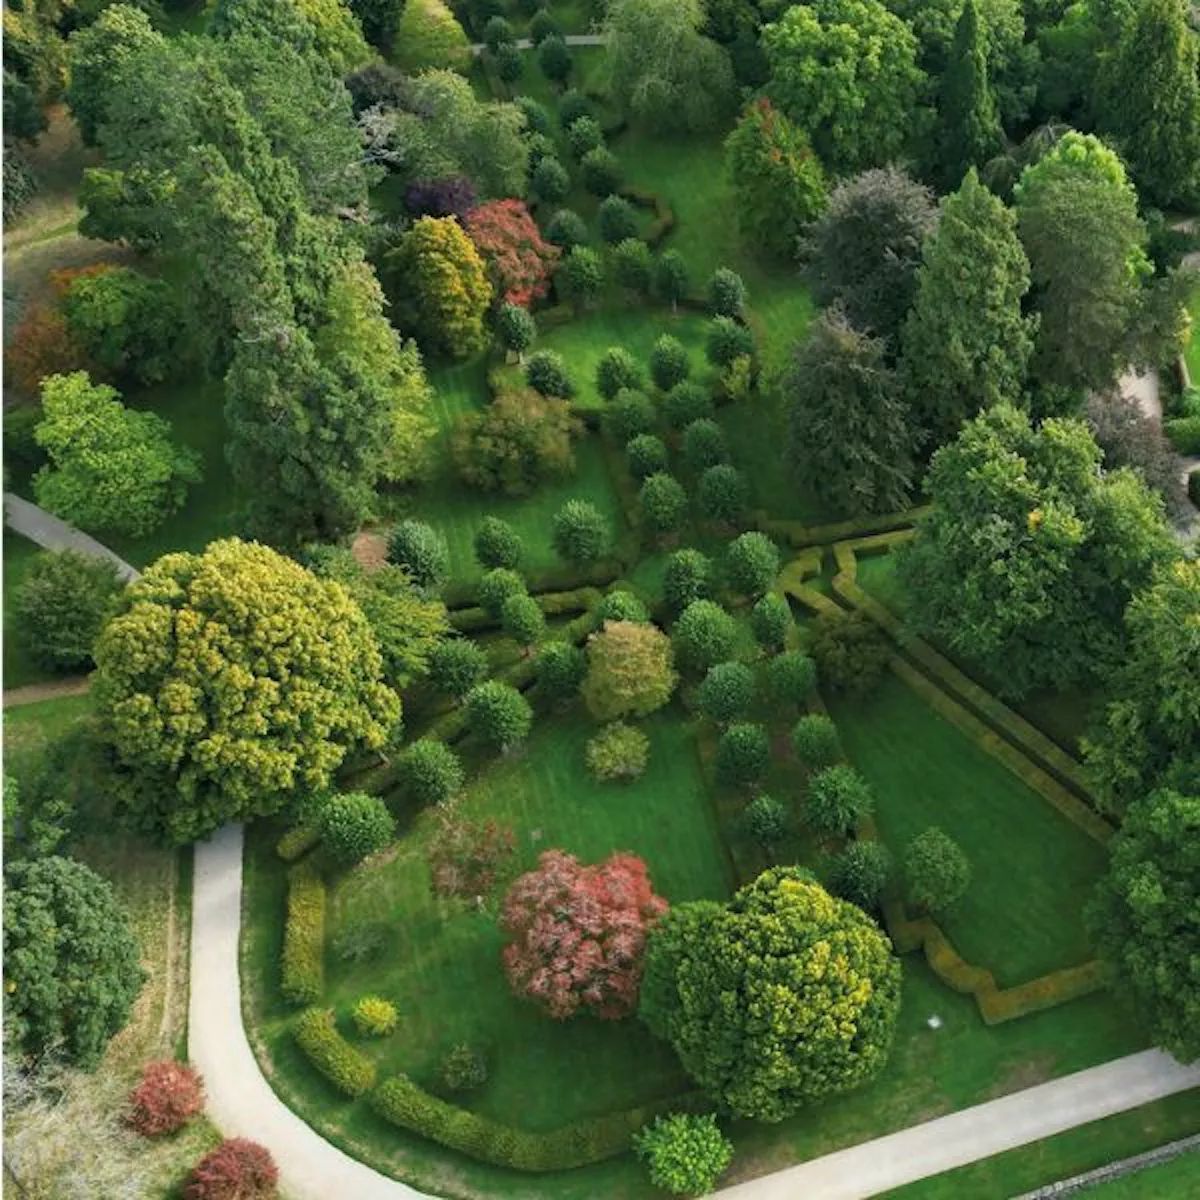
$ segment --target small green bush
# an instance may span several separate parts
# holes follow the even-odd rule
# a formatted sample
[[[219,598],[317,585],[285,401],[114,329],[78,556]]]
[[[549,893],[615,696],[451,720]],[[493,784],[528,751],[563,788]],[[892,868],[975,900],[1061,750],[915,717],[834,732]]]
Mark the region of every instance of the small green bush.
[[[604,144],[604,135],[598,122],[593,116],[580,116],[565,130],[567,142],[573,156],[577,160],[582,160],[588,152]]]
[[[397,777],[400,788],[423,805],[443,803],[460,791],[465,781],[465,771],[457,754],[443,742],[430,738],[422,738],[408,746],[400,755],[397,762]]]
[[[477,685],[466,697],[467,720],[472,730],[485,742],[502,751],[506,751],[527,737],[532,724],[532,713],[528,701],[517,689],[504,682],[493,680]]]
[[[320,998],[324,990],[324,960],[326,888],[318,872],[306,861],[289,870],[287,904],[282,955],[282,975],[281,990],[286,1000],[293,1004],[310,1004]]]
[[[806,793],[805,814],[810,825],[820,833],[834,835],[845,835],[855,828],[859,821],[871,815],[875,806],[869,784],[851,765],[837,764],[817,771],[810,779]]]
[[[1165,421],[1163,427],[1167,437],[1178,454],[1185,456],[1200,455],[1200,415],[1173,419]]]
[[[969,860],[957,843],[938,827],[930,827],[910,841],[904,853],[903,868],[906,896],[910,904],[918,911],[932,913],[942,912],[954,905],[969,888],[972,873]]]
[[[562,35],[561,27],[549,10],[543,7],[534,14],[529,27],[529,35],[533,45],[537,47],[548,38]],[[563,102],[569,94],[586,105],[586,101],[579,92],[564,93]]]
[[[355,1005],[352,1014],[352,1020],[359,1035],[365,1037],[381,1037],[389,1035],[397,1028],[398,1016],[396,1008],[392,1003],[376,995],[369,995],[361,998]]]
[[[765,848],[775,845],[787,837],[790,830],[790,821],[787,807],[775,798],[765,794],[760,794],[747,806],[742,816],[741,824],[746,834],[759,845]]]
[[[595,562],[604,556],[609,550],[611,533],[608,522],[597,508],[589,502],[569,499],[554,516],[552,524],[552,539],[555,550],[566,561],[579,565]]]
[[[706,334],[706,358],[714,366],[723,368],[729,366],[737,359],[743,357],[752,357],[754,352],[754,342],[752,333],[747,326],[730,317],[718,316],[711,321]]]
[[[794,725],[791,735],[792,747],[800,763],[810,770],[818,770],[834,765],[842,756],[842,749],[837,728],[832,719],[824,713],[810,713],[802,716]]]
[[[516,570],[524,554],[524,544],[522,538],[512,526],[500,518],[488,515],[484,518],[474,537],[473,544],[474,554],[478,562],[487,570],[500,569]]]
[[[656,422],[655,408],[647,396],[638,390],[621,389],[604,412],[605,425],[615,441],[623,444],[640,435],[648,433],[654,429]]]
[[[545,697],[553,703],[562,703],[576,696],[587,670],[586,654],[578,647],[566,641],[552,641],[542,646],[538,653],[534,666],[537,683]]]
[[[864,697],[872,693],[879,685],[891,654],[886,637],[866,613],[856,612],[821,613],[813,623],[809,650],[816,664],[823,686],[850,696]]]
[[[527,309],[519,305],[505,303],[499,308],[496,318],[496,327],[497,337],[505,349],[523,355],[535,341],[537,333],[536,322]],[[512,565],[503,563],[485,564],[486,565]],[[499,518],[487,518],[498,522]],[[478,545],[479,538],[477,533],[476,544]]]
[[[527,585],[523,576],[513,569],[505,567],[497,567],[487,572],[481,579],[476,594],[478,604],[494,619],[499,620],[506,601],[514,596],[525,595],[527,591]]]
[[[740,316],[744,310],[746,298],[746,289],[740,275],[728,268],[721,267],[715,270],[708,283],[707,291],[710,309],[715,316],[736,317]]]
[[[602,240],[611,246],[637,236],[637,222],[636,213],[632,205],[622,197],[614,194],[606,197],[599,206],[597,216],[598,226]],[[594,152],[585,159],[584,169],[586,173],[589,164],[595,161]]]
[[[444,1087],[452,1093],[462,1093],[478,1089],[486,1083],[488,1075],[487,1056],[478,1048],[466,1042],[456,1044],[446,1053],[441,1062],[440,1077]]]
[[[833,893],[868,911],[878,910],[882,896],[894,873],[894,859],[883,842],[871,839],[853,841],[843,848],[833,862],[830,877],[830,887]]]
[[[695,601],[708,598],[711,593],[713,571],[711,561],[700,551],[688,548],[677,551],[668,558],[664,572],[663,587],[665,600],[673,611],[682,611]]]
[[[587,224],[579,214],[569,209],[559,209],[551,218],[547,224],[545,234],[546,240],[560,247],[566,254],[576,247],[586,245],[589,239]]]
[[[741,471],[727,464],[719,464],[706,469],[700,477],[697,492],[697,500],[701,513],[709,519],[731,525],[740,522],[744,515],[749,501],[749,488],[745,477]]]
[[[640,364],[624,347],[610,347],[602,356],[596,368],[595,379],[597,391],[608,401],[612,401],[622,389],[639,390],[644,384],[644,374]]]
[[[607,147],[600,146],[586,153],[580,164],[581,180],[585,189],[589,194],[600,198],[607,197],[614,198],[621,185],[622,178],[619,160]],[[618,222],[613,233],[629,229],[629,223],[622,217],[611,218]],[[605,235],[601,225],[601,234],[606,242],[616,242],[624,239],[616,236],[611,238]],[[636,234],[636,216],[633,222],[633,233]]]
[[[515,83],[522,76],[524,65],[521,51],[512,43],[506,43],[499,46],[494,56],[495,69],[501,80],[510,85]]]
[[[351,865],[385,848],[395,838],[396,822],[382,798],[360,792],[351,792],[332,795],[322,807],[320,819],[322,838],[325,846],[335,860],[345,865]]]
[[[757,723],[741,722],[729,726],[722,734],[718,742],[716,756],[716,769],[719,780],[729,786],[746,786],[759,782],[768,772],[770,761],[770,744],[766,728]]]
[[[709,467],[727,461],[728,451],[724,432],[718,424],[710,418],[700,418],[687,425],[684,431],[683,444],[684,457],[689,467],[696,472],[701,472]]]
[[[570,177],[568,171],[556,157],[549,155],[541,158],[530,174],[530,191],[534,198],[541,203],[551,204],[562,200],[567,194],[570,188]]]
[[[709,667],[732,658],[737,642],[737,626],[733,617],[712,600],[700,599],[689,604],[680,615],[672,633],[672,644],[677,662],[689,669],[699,672],[707,671]]]
[[[666,470],[668,463],[667,447],[661,438],[653,434],[643,433],[631,438],[626,445],[626,455],[630,471],[636,478],[643,479]]]
[[[435,591],[446,579],[449,569],[449,550],[445,539],[427,523],[411,519],[400,522],[394,529],[389,540],[388,555],[391,562],[405,568],[417,587],[426,591]]]
[[[488,659],[485,651],[474,641],[461,637],[453,637],[440,642],[430,654],[428,662],[428,673],[430,681],[437,689],[457,699],[462,697],[487,675]]]
[[[573,63],[571,52],[564,38],[559,35],[552,35],[543,39],[536,51],[539,68],[544,76],[553,83],[563,84],[571,74]]]
[[[750,616],[751,629],[756,641],[766,652],[777,652],[785,646],[793,624],[790,605],[785,597],[775,593],[768,593],[760,598],[752,608]]]
[[[678,339],[668,334],[659,336],[652,349],[650,359],[650,370],[655,386],[665,392],[669,391],[688,377],[690,370],[690,361],[685,347]]]
[[[698,689],[696,699],[698,707],[702,713],[718,723],[725,724],[745,716],[753,702],[755,689],[754,673],[747,665],[736,662],[722,662],[710,667]]]
[[[686,379],[674,385],[663,398],[662,405],[664,414],[668,424],[675,429],[685,429],[696,422],[711,418],[714,411],[712,395],[709,390],[699,383]]]
[[[342,1093],[355,1099],[370,1090],[375,1084],[376,1070],[373,1062],[357,1050],[337,1032],[333,1010],[315,1007],[308,1009],[297,1018],[293,1030],[295,1040],[312,1065]]]
[[[730,544],[726,552],[724,565],[727,579],[731,587],[742,594],[756,597],[767,591],[774,583],[779,570],[779,553],[773,542],[765,535],[756,531],[742,533]]]
[[[643,623],[649,620],[650,614],[640,599],[630,591],[619,588],[607,593],[596,607],[593,614],[595,627],[601,629],[606,621],[620,621]]]
[[[601,782],[614,781],[632,782],[643,774],[648,763],[649,753],[649,738],[638,729],[619,721],[608,725],[588,741],[585,754],[587,767],[592,776]]]
[[[558,102],[558,115],[561,128],[565,131],[579,118],[593,115],[593,106],[591,101],[581,92],[573,88],[564,92]]]
[[[767,664],[766,673],[767,691],[778,705],[803,705],[814,690],[817,680],[817,670],[814,661],[807,655],[799,651],[785,651],[771,659]]]
[[[536,600],[527,594],[514,594],[506,599],[501,610],[501,624],[504,631],[523,647],[533,646],[544,634],[546,626],[545,618]]]
[[[634,294],[635,298],[645,298],[649,293],[652,281],[653,262],[650,249],[644,241],[636,237],[630,237],[621,241],[613,248],[612,257],[613,277],[619,285]]]
[[[686,521],[688,509],[687,495],[682,486],[672,475],[661,472],[650,476],[642,484],[638,497],[638,511],[643,524],[650,531],[659,534],[677,533]]]
[[[576,395],[576,390],[561,356],[551,351],[539,351],[530,357],[526,364],[525,371],[526,380],[529,386],[544,396],[570,400]]]
[[[676,1196],[701,1196],[713,1191],[719,1178],[733,1161],[733,1143],[720,1132],[714,1115],[675,1114],[660,1118],[639,1132],[634,1139],[635,1152],[647,1163],[651,1184]]]
[[[678,250],[670,249],[662,253],[655,264],[654,273],[654,292],[658,299],[675,307],[681,301],[687,297],[690,287],[690,274],[686,258]]]

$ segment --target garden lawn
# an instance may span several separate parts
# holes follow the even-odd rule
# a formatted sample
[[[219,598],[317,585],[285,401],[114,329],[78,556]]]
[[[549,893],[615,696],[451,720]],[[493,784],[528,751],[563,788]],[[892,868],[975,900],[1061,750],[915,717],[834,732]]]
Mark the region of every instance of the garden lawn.
[[[1189,307],[1192,318],[1192,330],[1189,344],[1185,349],[1184,357],[1187,363],[1192,385],[1200,388],[1200,289],[1192,297]]]
[[[5,709],[3,720],[5,773],[17,777],[18,781],[35,767],[41,752],[49,741],[65,732],[77,721],[90,713],[92,704],[90,695],[61,697]]]
[[[49,681],[61,677],[57,673],[41,667],[29,653],[19,639],[13,605],[18,591],[40,549],[35,543],[6,529],[3,540],[3,688],[9,690],[31,684]]]
[[[899,858],[910,839],[932,825],[939,826],[960,844],[972,864],[973,879],[967,894],[938,921],[965,959],[992,971],[1001,987],[1014,986],[1051,971],[1083,963],[1092,957],[1083,927],[1082,910],[1107,861],[1105,849],[1078,830],[1029,787],[888,672],[877,695],[862,703],[827,697],[848,757],[874,788],[880,834]]]
[[[1193,1090],[1101,1120],[887,1193],[888,1200],[958,1200],[962,1197],[1008,1196],[1042,1187],[1200,1132],[1200,1092]],[[1194,1153],[1162,1167],[1149,1169],[1117,1182],[1087,1189],[1087,1196],[1131,1196],[1180,1200],[1195,1193],[1195,1180],[1200,1177],[1200,1163]],[[1122,1186],[1132,1190],[1120,1192]]]

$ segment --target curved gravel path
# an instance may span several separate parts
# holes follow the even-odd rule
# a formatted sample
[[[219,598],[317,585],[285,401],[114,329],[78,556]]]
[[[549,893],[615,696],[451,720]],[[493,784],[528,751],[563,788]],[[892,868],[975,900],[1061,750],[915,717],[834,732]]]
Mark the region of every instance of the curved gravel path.
[[[195,849],[188,1044],[189,1058],[205,1077],[209,1114],[224,1134],[247,1136],[268,1146],[279,1166],[284,1191],[293,1200],[398,1200],[424,1194],[378,1174],[324,1140],[281,1102],[262,1075],[242,1025],[238,949],[240,931],[243,833],[241,825],[229,825]],[[1048,1082],[719,1192],[723,1200],[858,1200],[1200,1085],[1200,1065],[1184,1068],[1159,1051],[1147,1051]]]
[[[114,563],[120,576],[128,582],[140,578],[140,572],[94,538],[34,504],[12,493],[5,492],[3,498],[6,525],[44,548],[51,549],[73,548],[93,557],[104,558]]]

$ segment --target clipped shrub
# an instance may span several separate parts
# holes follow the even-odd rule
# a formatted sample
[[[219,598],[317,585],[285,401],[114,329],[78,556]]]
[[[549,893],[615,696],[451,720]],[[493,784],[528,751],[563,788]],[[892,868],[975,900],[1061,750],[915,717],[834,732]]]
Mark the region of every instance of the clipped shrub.
[[[482,1050],[468,1043],[462,1042],[454,1045],[442,1058],[439,1074],[444,1087],[452,1093],[462,1093],[478,1089],[486,1083],[488,1076],[487,1059]]]
[[[823,686],[856,698],[867,696],[878,687],[891,654],[887,640],[873,620],[862,612],[856,610],[851,612],[822,612],[814,622],[808,648],[816,664]]]
[[[428,664],[428,677],[433,687],[459,700],[487,675],[488,661],[486,653],[478,644],[468,638],[452,637],[437,644],[430,653]]]
[[[728,464],[719,464],[705,470],[700,477],[697,489],[697,500],[701,513],[709,519],[731,525],[736,524],[743,518],[749,501],[749,488],[744,473]]]
[[[530,647],[543,636],[546,626],[545,618],[536,600],[527,594],[516,594],[510,596],[505,600],[501,610],[501,624],[504,631],[523,647]]]
[[[547,241],[560,247],[565,255],[576,247],[586,245],[589,239],[587,224],[579,214],[570,209],[560,209],[554,213],[547,224],[545,234]]]
[[[634,727],[618,721],[608,725],[588,741],[585,754],[587,767],[592,776],[601,782],[614,781],[630,782],[640,777],[645,771],[649,757],[649,739],[644,733]]]
[[[636,436],[629,440],[625,448],[627,461],[630,471],[637,478],[642,479],[666,470],[668,463],[668,455],[666,445],[660,437],[652,434],[644,433]]]
[[[308,1009],[297,1018],[293,1027],[293,1034],[297,1044],[310,1062],[337,1090],[354,1099],[370,1090],[375,1084],[376,1070],[373,1061],[353,1047],[337,1030],[333,1010],[316,1007]]]
[[[868,911],[878,910],[882,896],[894,873],[894,861],[886,846],[880,841],[870,839],[852,841],[837,854],[830,872],[830,887],[833,893]]]
[[[571,699],[577,694],[587,670],[586,656],[580,648],[566,641],[551,641],[540,648],[534,663],[535,678],[542,693],[551,703],[562,703]]]
[[[686,259],[678,250],[670,249],[660,255],[654,267],[654,292],[658,299],[671,305],[674,311],[680,302],[687,297],[690,286],[690,275]]]
[[[678,612],[684,610],[695,601],[708,598],[711,593],[713,570],[711,562],[702,552],[689,548],[676,551],[668,559],[664,570],[663,587],[665,600],[671,609]]]
[[[332,795],[322,807],[320,817],[321,832],[324,845],[335,860],[344,865],[352,865],[388,846],[395,837],[397,823],[381,797],[359,792],[351,792]]]
[[[706,599],[699,599],[689,604],[680,615],[672,634],[672,642],[677,660],[686,668],[699,672],[707,671],[709,667],[732,658],[737,642],[737,626],[733,617],[716,603]]]
[[[172,1060],[146,1062],[139,1082],[129,1095],[128,1125],[141,1135],[151,1137],[172,1133],[180,1129],[204,1109],[205,1099],[203,1082],[197,1071],[189,1065]]]
[[[536,51],[539,68],[544,76],[553,83],[561,85],[565,83],[572,71],[573,61],[570,50],[564,38],[559,35],[550,35],[542,40]]]
[[[528,133],[534,133],[544,135],[551,135],[554,127],[552,116],[545,106],[529,95],[519,95],[513,101],[524,117],[525,129]]]
[[[712,396],[708,389],[698,383],[688,380],[683,380],[670,389],[662,401],[664,414],[670,426],[676,429],[684,429],[699,420],[711,418],[714,410]]]
[[[630,389],[621,389],[604,412],[604,421],[610,435],[619,443],[625,443],[638,436],[652,431],[656,423],[656,414],[653,404],[644,393]]]
[[[204,1156],[191,1172],[183,1192],[184,1200],[274,1200],[278,1195],[278,1171],[272,1157],[265,1147],[244,1138],[225,1139],[215,1148]]]
[[[683,445],[684,457],[689,467],[696,472],[701,472],[709,467],[727,461],[728,451],[724,431],[712,418],[700,418],[688,424],[684,430]]]
[[[638,495],[639,514],[645,527],[655,533],[666,534],[677,532],[686,521],[688,506],[687,494],[680,483],[668,473],[661,472],[650,476],[643,482]]]
[[[718,1180],[733,1160],[733,1143],[720,1132],[714,1115],[674,1114],[659,1118],[635,1135],[633,1142],[635,1151],[647,1163],[651,1184],[677,1196],[700,1196],[713,1191]]]
[[[531,173],[543,160],[550,158],[557,158],[558,152],[558,147],[553,137],[542,133],[527,133],[524,139],[528,169]]]
[[[587,153],[583,158],[580,165],[581,180],[586,191],[591,195],[598,197],[614,197],[622,182],[621,167],[618,159],[607,147],[599,146]],[[618,241],[622,238],[609,238],[603,234],[603,226],[602,233],[606,241]],[[636,217],[632,228],[636,234]]]
[[[392,1003],[376,995],[368,995],[363,997],[356,1003],[352,1012],[352,1020],[359,1035],[365,1037],[381,1037],[390,1035],[396,1029],[398,1022],[397,1010]]]
[[[388,545],[388,561],[406,568],[416,587],[427,592],[436,591],[449,575],[449,548],[444,538],[427,523],[412,518],[400,522],[392,531]]]
[[[409,745],[398,758],[397,767],[398,783],[407,794],[423,804],[442,804],[459,792],[465,781],[465,771],[457,754],[443,742],[430,738],[422,738]]]
[[[819,832],[832,835],[845,835],[874,811],[874,801],[870,788],[865,779],[850,765],[836,764],[819,770],[810,778],[806,794],[805,809],[806,820]]]
[[[534,47],[538,46],[549,37],[561,36],[562,31],[557,21],[547,8],[542,7],[534,14],[529,27],[529,35]],[[573,94],[579,97],[579,92]]]
[[[496,332],[501,345],[508,351],[516,354],[519,361],[523,361],[524,354],[536,339],[537,329],[535,320],[526,308],[518,304],[504,303],[499,308],[496,318]]]
[[[754,340],[750,328],[731,317],[717,316],[710,323],[706,336],[706,358],[713,365],[719,367],[727,367],[740,357],[752,357],[754,352]]]
[[[1200,415],[1166,420],[1163,425],[1164,432],[1178,454],[1187,457],[1200,455]]]
[[[601,358],[596,368],[595,379],[597,390],[607,401],[612,401],[622,389],[638,390],[644,385],[644,374],[640,365],[630,352],[622,347],[610,347]]]
[[[484,518],[473,539],[473,548],[476,559],[485,569],[492,570],[499,568],[514,570],[519,566],[524,554],[524,543],[519,533],[509,524],[500,518],[489,515]]]
[[[697,705],[702,713],[718,723],[725,724],[745,716],[753,702],[755,689],[754,673],[747,665],[736,662],[721,662],[709,668],[697,691],[696,697]]]
[[[656,341],[650,355],[650,372],[655,385],[664,392],[669,391],[684,380],[690,374],[690,361],[685,347],[676,337],[664,333]]]
[[[581,92],[576,89],[569,89],[563,93],[559,99],[557,108],[560,125],[564,130],[568,129],[575,121],[582,117],[589,117],[593,115],[593,106],[591,101]]]
[[[765,794],[760,794],[751,801],[742,814],[741,825],[746,834],[759,845],[765,848],[775,845],[787,837],[790,829],[790,821],[787,807],[775,798]]]
[[[942,912],[954,905],[968,889],[971,881],[970,861],[957,843],[938,827],[930,827],[909,842],[904,852],[903,871],[906,899],[917,911],[932,913]]]
[[[638,237],[629,237],[619,242],[613,249],[612,256],[613,276],[617,283],[638,298],[644,298],[649,295],[652,283],[653,261],[649,246]]]
[[[320,875],[310,863],[302,862],[289,870],[287,907],[282,955],[282,994],[291,1004],[308,1005],[319,999],[324,992],[324,961],[326,890]]]
[[[527,737],[532,725],[532,711],[527,700],[517,689],[504,682],[493,680],[478,684],[466,697],[467,718],[471,728],[480,739],[505,753]]]
[[[637,216],[632,204],[619,195],[610,194],[599,205],[597,216],[599,232],[604,242],[612,246],[637,236]],[[595,160],[588,158],[584,164],[585,180],[587,175],[589,164]]]
[[[528,385],[544,396],[570,400],[575,396],[576,390],[561,356],[552,351],[539,351],[530,357],[526,364],[525,375]]]
[[[803,705],[812,693],[817,681],[816,664],[809,656],[799,651],[786,651],[769,660],[766,670],[767,692],[778,705]]]
[[[737,591],[746,595],[758,596],[765,592],[773,585],[779,570],[779,553],[773,542],[763,533],[752,531],[741,534],[729,545],[725,557],[725,572],[729,583]]]
[[[586,154],[604,143],[604,137],[599,122],[592,116],[580,116],[567,127],[565,132],[568,145],[574,158],[581,161]]]
[[[793,624],[790,606],[786,598],[776,593],[767,593],[756,602],[751,611],[750,618],[751,630],[756,641],[766,652],[777,652],[784,647]]]
[[[835,724],[829,716],[823,713],[809,713],[802,716],[793,727],[791,734],[792,747],[800,763],[810,770],[818,770],[834,765],[842,758],[842,750],[839,734]],[[804,659],[810,668],[812,660]]]
[[[551,155],[547,155],[539,160],[530,175],[530,191],[534,198],[541,203],[551,204],[562,200],[567,194],[570,188],[570,177],[568,171],[558,159]]]
[[[710,309],[714,315],[735,318],[741,316],[746,304],[746,290],[743,280],[736,272],[728,268],[721,267],[716,269],[708,281],[707,292]]]
[[[320,843],[320,828],[314,823],[302,823],[290,829],[281,836],[276,846],[276,855],[286,862],[294,862]]]
[[[496,567],[486,573],[481,579],[475,595],[479,604],[494,620],[499,620],[505,603],[512,597],[527,594],[527,586],[524,577],[514,570],[506,567]]]
[[[594,505],[587,501],[568,500],[555,515],[552,522],[552,541],[555,550],[562,558],[574,564],[581,565],[597,561],[609,551],[611,532],[608,521]]]
[[[483,27],[481,40],[488,50],[494,55],[502,45],[513,43],[512,29],[509,23],[502,15],[496,14],[487,19]]]
[[[768,772],[770,760],[769,739],[765,727],[758,723],[740,722],[731,725],[722,733],[718,742],[715,762],[717,775],[721,782],[730,786],[746,786],[759,782]]]
[[[606,594],[593,612],[593,623],[599,629],[608,621],[642,623],[649,621],[649,613],[642,601],[632,592],[622,589],[616,589]]]

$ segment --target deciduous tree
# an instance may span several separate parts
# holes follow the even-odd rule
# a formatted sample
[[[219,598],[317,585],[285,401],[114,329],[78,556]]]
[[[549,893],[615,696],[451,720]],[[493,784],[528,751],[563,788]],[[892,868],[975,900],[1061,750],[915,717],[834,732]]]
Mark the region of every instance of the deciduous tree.
[[[627,621],[607,621],[602,629],[589,637],[587,647],[588,669],[580,691],[589,710],[598,720],[607,721],[630,716],[645,716],[668,703],[678,681],[674,666],[671,642],[663,632],[652,624]]]
[[[523,202],[514,198],[481,204],[468,213],[465,222],[466,231],[486,264],[495,293],[507,303],[525,306],[548,295],[551,274],[559,255],[558,249],[545,241]]]
[[[677,658],[681,665],[690,670],[703,673],[711,667],[732,657],[737,641],[737,625],[731,614],[710,599],[698,599],[689,603],[684,609],[674,627],[671,640]]]
[[[512,829],[500,825],[494,820],[475,821],[465,818],[452,807],[442,807],[437,814],[437,828],[428,845],[427,857],[434,896],[470,901],[490,897],[509,868],[515,855],[515,838]]]
[[[465,72],[470,62],[469,39],[451,10],[442,0],[406,0],[393,37],[392,61],[406,73],[413,74],[433,68]]]
[[[467,695],[465,702],[468,722],[472,730],[485,742],[506,753],[527,737],[532,725],[532,709],[523,694],[510,684],[497,680],[489,680],[475,686]]]

